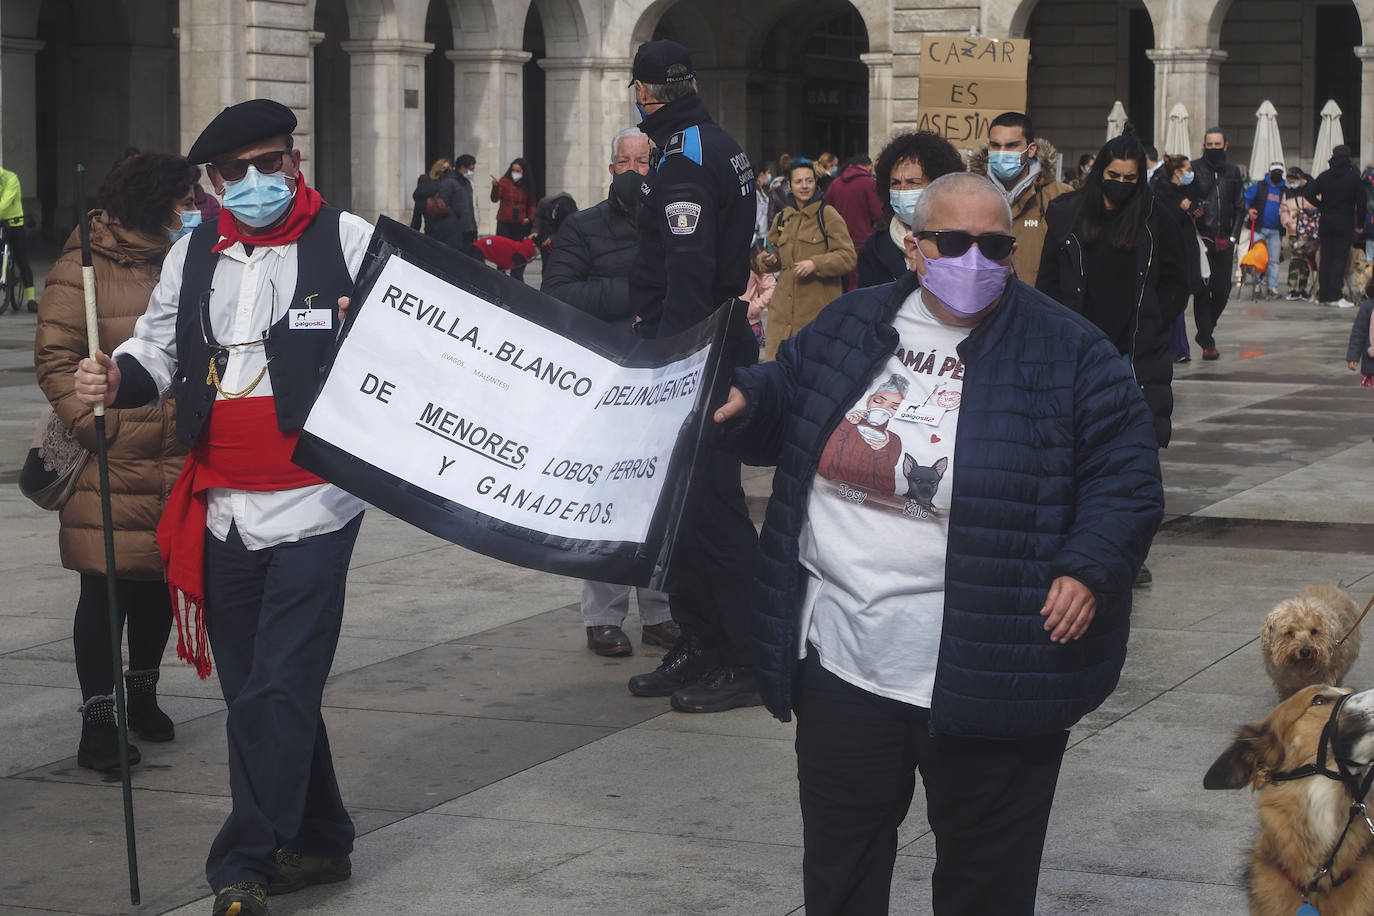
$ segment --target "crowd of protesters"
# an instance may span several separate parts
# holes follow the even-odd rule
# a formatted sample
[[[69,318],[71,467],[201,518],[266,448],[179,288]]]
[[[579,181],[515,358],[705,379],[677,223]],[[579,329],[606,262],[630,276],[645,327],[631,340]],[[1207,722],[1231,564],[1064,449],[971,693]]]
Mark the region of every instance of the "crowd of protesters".
[[[797,713],[807,912],[885,912],[896,837],[917,773],[940,794],[958,781],[975,788],[929,813],[939,846],[932,887],[938,905],[973,912],[1029,912],[1067,729],[1111,693],[1124,660],[1132,588],[1151,584],[1145,559],[1164,501],[1157,452],[1170,444],[1174,365],[1191,359],[1185,312],[1190,299],[1203,360],[1221,358],[1215,333],[1235,283],[1238,249],[1268,252],[1255,277],[1259,295],[1349,308],[1369,290],[1346,288],[1347,260],[1358,243],[1374,262],[1370,172],[1361,175],[1342,146],[1317,177],[1279,162],[1250,179],[1229,158],[1225,132],[1209,127],[1199,156],[1160,155],[1129,126],[1069,168],[1024,111],[999,114],[978,150],[960,150],[936,133],[901,132],[876,153],[781,155],[753,165],[699,97],[688,49],[669,40],[640,47],[632,81],[642,121],[610,137],[605,198],[581,208],[565,193],[540,194],[529,160],[519,156],[478,195],[473,154],[437,158],[415,184],[411,228],[517,279],[539,257],[543,292],[633,335],[671,336],[739,297],[749,325],[731,328],[723,353],[735,386],[714,415],[723,443],[709,454],[665,590],[635,589],[643,644],[667,651],[656,669],[629,678],[628,690],[692,714],[765,704],[781,720]],[[113,572],[127,624],[129,724],[145,741],[173,740],[175,725],[157,705],[158,668],[175,614],[203,676],[212,642],[227,706],[232,811],[206,862],[218,913],[265,916],[268,896],[350,877],[353,828],[339,794],[319,705],[343,614],[343,579],[365,505],[289,461],[306,409],[290,395],[317,377],[328,349],[296,349],[269,361],[275,288],[255,270],[268,264],[285,286],[317,281],[340,317],[371,230],[362,218],[329,207],[300,175],[294,114],[270,100],[225,108],[184,157],[132,151],[105,179],[91,220],[106,354],[85,352],[74,236],[46,281],[35,348],[40,385],[65,426],[89,449],[92,406],[108,405],[124,430],[113,449],[123,561]],[[84,718],[78,764],[118,770],[104,568],[97,551],[92,467],[61,512],[61,559],[82,578],[73,631]],[[586,580],[581,593],[587,648],[601,656],[630,656],[630,587]],[[756,532],[740,486],[742,461],[778,467],[767,524]],[[1357,314],[1346,361],[1374,388],[1371,302]],[[264,740],[292,767],[266,766],[244,750]],[[262,711],[268,693],[293,710],[290,726]],[[977,831],[987,817],[1009,824],[994,843]],[[922,548],[899,560],[884,548],[914,539]],[[265,564],[291,559],[293,573],[268,579]],[[1050,702],[1049,671],[1074,702]],[[259,447],[252,462],[232,457],[246,441]],[[996,864],[1005,882],[973,881]],[[484,200],[496,232],[480,236]],[[202,164],[216,195],[200,190]]]

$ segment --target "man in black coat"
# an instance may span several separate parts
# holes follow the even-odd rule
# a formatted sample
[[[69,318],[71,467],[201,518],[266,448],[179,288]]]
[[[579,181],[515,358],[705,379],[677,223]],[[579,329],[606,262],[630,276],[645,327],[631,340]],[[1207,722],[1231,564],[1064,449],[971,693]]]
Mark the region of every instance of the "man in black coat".
[[[630,295],[643,335],[666,336],[691,328],[745,290],[749,275],[748,259],[756,213],[753,169],[739,145],[714,122],[697,91],[689,50],[674,41],[659,40],[639,46],[632,70],[637,105],[645,116],[639,127],[655,143],[654,166],[643,186],[639,208],[640,246],[630,276]],[[706,713],[760,703],[746,630],[757,536],[746,507],[738,459],[718,450],[709,455],[701,491],[682,527],[668,588],[673,618],[682,629],[682,638],[656,671],[632,677],[628,689],[637,696],[671,696],[675,710]],[[726,358],[734,367],[757,361],[757,343],[743,320],[727,342]]]
[[[612,139],[609,169],[611,180],[609,196],[600,203],[568,215],[553,238],[551,250],[545,259],[541,291],[607,322],[629,330],[634,319],[628,276],[638,249],[639,234],[634,222],[643,178],[649,171],[650,149],[647,137],[637,128],[627,128]],[[588,648],[600,656],[619,657],[633,654],[632,642],[622,628],[629,606],[630,586],[584,580],[581,601]],[[643,644],[674,648],[680,631],[670,617],[667,595],[655,590],[640,587],[637,592]]]
[[[1220,127],[1209,127],[1204,136],[1203,156],[1191,162],[1195,178],[1191,197],[1202,204],[1203,214],[1194,221],[1206,247],[1210,268],[1210,279],[1194,297],[1194,314],[1197,327],[1196,340],[1203,349],[1203,360],[1218,360],[1219,354],[1213,333],[1230,294],[1235,258],[1235,247],[1244,217],[1244,180],[1239,168],[1227,161],[1228,143]]]
[[[1354,303],[1342,296],[1342,288],[1350,251],[1356,235],[1363,226],[1366,214],[1366,200],[1365,187],[1352,163],[1348,145],[1339,145],[1333,150],[1328,169],[1306,184],[1302,190],[1304,196],[1319,207],[1320,215],[1318,233],[1319,255],[1319,303],[1324,306],[1346,308],[1353,307]]]

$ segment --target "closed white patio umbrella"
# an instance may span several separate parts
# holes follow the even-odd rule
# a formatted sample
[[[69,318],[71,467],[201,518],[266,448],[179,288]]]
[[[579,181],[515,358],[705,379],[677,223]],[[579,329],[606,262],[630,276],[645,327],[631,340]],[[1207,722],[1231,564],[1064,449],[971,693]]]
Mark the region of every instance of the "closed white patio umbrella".
[[[1122,134],[1128,118],[1121,101],[1117,100],[1108,116],[1106,141],[1109,141]]]
[[[1185,105],[1180,102],[1174,104],[1170,111],[1163,146],[1160,152],[1164,155],[1182,155],[1192,157],[1193,153],[1190,143],[1189,134],[1189,115]]]
[[[1326,170],[1334,148],[1344,143],[1343,133],[1340,121],[1341,110],[1334,100],[1328,100],[1321,110],[1321,121],[1317,137],[1310,173],[1315,176]]]
[[[1263,176],[1272,162],[1284,162],[1284,157],[1277,119],[1277,111],[1270,101],[1264,100],[1256,111],[1257,123],[1250,164],[1250,179],[1257,180]]]

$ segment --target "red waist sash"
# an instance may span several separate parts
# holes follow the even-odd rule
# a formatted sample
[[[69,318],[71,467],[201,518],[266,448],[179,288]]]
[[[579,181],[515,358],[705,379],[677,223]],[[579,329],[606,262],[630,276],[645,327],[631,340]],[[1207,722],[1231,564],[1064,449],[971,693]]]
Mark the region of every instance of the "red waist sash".
[[[177,656],[193,665],[202,679],[212,670],[204,617],[204,564],[208,489],[221,488],[261,492],[282,491],[320,484],[326,481],[290,462],[299,432],[282,433],[278,428],[273,397],[217,400],[171,492],[157,531],[157,539],[168,581],[178,629]]]

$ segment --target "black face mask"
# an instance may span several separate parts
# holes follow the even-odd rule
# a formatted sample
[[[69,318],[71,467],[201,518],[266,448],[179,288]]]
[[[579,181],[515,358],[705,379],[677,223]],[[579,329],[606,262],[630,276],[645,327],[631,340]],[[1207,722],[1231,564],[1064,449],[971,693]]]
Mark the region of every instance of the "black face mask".
[[[1105,179],[1102,183],[1102,190],[1104,195],[1116,208],[1120,209],[1134,196],[1138,189],[1138,184],[1112,179]]]
[[[1204,160],[1210,165],[1215,167],[1225,163],[1227,154],[1224,149],[1212,148],[1204,149],[1203,156]]]
[[[641,187],[645,178],[633,169],[613,176],[611,183],[611,189],[616,198],[629,210],[634,210],[639,203]]]
[[[1276,185],[1282,184],[1284,181],[1284,172],[1277,170],[1269,172],[1272,183]]]

